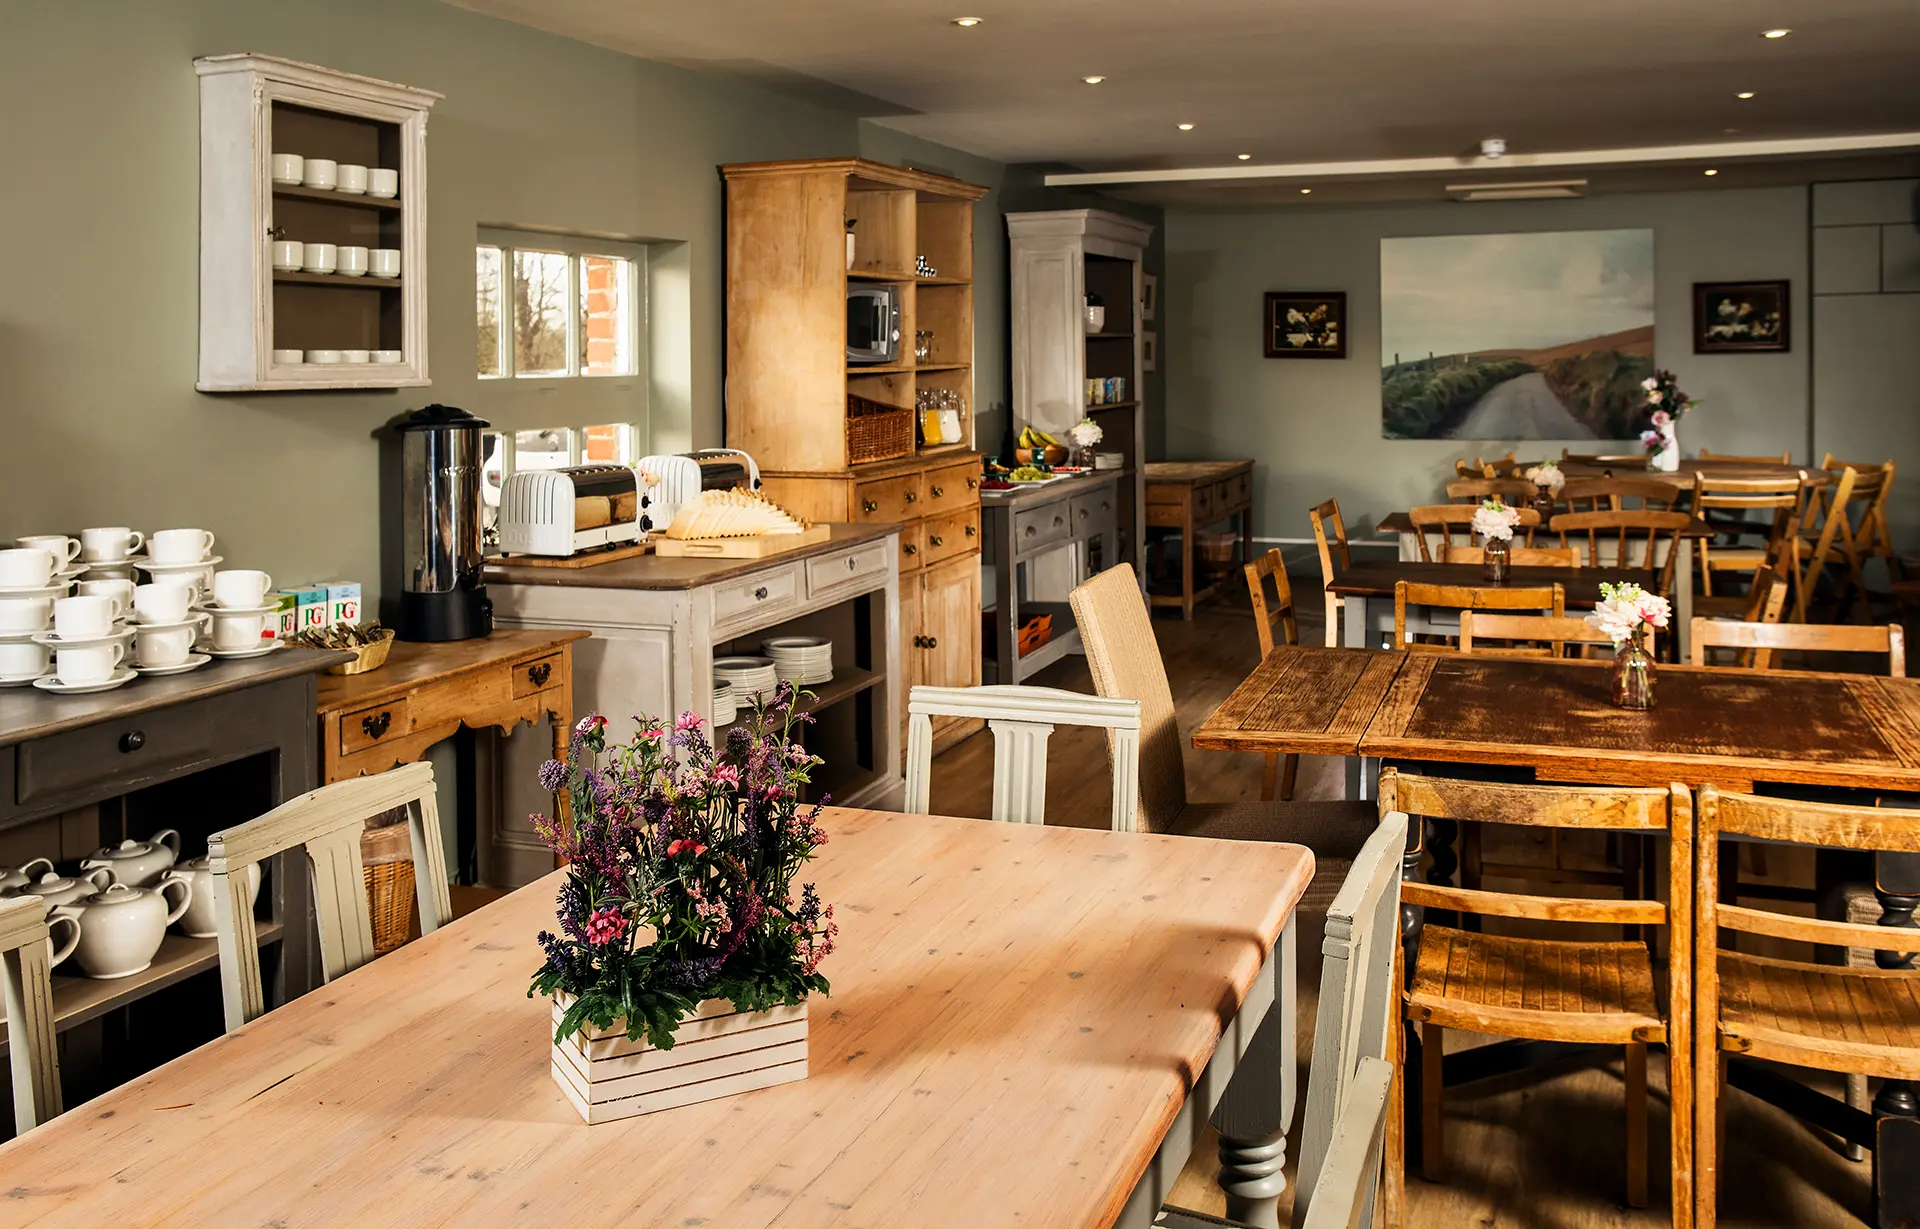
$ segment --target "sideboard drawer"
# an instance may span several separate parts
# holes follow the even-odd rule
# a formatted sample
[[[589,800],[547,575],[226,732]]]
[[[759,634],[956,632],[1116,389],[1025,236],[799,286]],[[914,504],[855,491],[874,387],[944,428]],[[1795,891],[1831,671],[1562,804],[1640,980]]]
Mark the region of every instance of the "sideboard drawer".
[[[843,552],[812,558],[806,561],[806,580],[809,599],[856,582],[862,582],[883,574],[888,570],[888,559],[893,547],[885,540],[862,545]]]
[[[512,684],[511,693],[514,699],[519,699],[558,687],[564,679],[563,654],[556,652],[528,661],[523,661],[512,666]]]
[[[220,742],[218,731],[222,718],[243,722],[245,705],[232,702],[240,697],[225,696],[136,715],[22,743],[17,749],[14,803],[25,806],[51,802],[63,795],[112,796],[130,791],[151,780],[193,764],[211,759]]]
[[[859,483],[853,490],[852,519],[858,522],[893,522],[922,515],[924,508],[921,492],[922,475],[911,474],[899,477]]]
[[[1252,476],[1250,472],[1242,472],[1231,477],[1228,482],[1230,505],[1236,509],[1250,506],[1251,500]]]
[[[920,520],[901,524],[898,549],[899,557],[899,569],[903,574],[920,569],[926,563],[922,547],[924,532],[924,524]]]
[[[968,508],[943,517],[931,519],[924,523],[924,559],[930,565],[976,549],[979,544],[978,509]]]
[[[923,515],[940,515],[979,503],[980,466],[974,460],[928,472],[925,479],[925,494]]]
[[[385,742],[398,741],[411,731],[409,697],[401,696],[387,702],[341,714],[339,730],[339,755],[350,755]]]
[[[1074,497],[1071,502],[1073,532],[1075,536],[1086,536],[1107,531],[1114,526],[1116,517],[1116,498],[1112,489]]]
[[[715,634],[724,633],[732,624],[754,620],[765,614],[799,605],[800,579],[797,566],[789,565],[755,573],[746,578],[713,587]]]
[[[1014,519],[1014,548],[1017,555],[1024,555],[1039,547],[1067,539],[1070,533],[1069,517],[1071,509],[1068,500],[1062,499],[1056,502],[1016,512]]]
[[[1214,484],[1196,484],[1191,489],[1190,499],[1193,523],[1197,526],[1209,524],[1216,514],[1217,496]]]

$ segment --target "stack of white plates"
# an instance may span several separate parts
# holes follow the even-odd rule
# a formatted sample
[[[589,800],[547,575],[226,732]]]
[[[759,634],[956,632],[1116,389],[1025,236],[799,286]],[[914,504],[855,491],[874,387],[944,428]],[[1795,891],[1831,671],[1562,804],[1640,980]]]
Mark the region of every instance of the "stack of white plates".
[[[779,679],[772,659],[759,656],[735,656],[716,659],[713,667],[716,680],[730,683],[736,705],[748,702],[755,696],[771,696],[778,686]]]
[[[732,723],[737,718],[737,703],[733,684],[722,676],[716,674],[712,686],[712,724],[715,729]]]
[[[793,683],[797,686],[810,686],[828,682],[833,678],[832,641],[821,637],[797,636],[765,640],[761,650],[771,658],[779,681]]]

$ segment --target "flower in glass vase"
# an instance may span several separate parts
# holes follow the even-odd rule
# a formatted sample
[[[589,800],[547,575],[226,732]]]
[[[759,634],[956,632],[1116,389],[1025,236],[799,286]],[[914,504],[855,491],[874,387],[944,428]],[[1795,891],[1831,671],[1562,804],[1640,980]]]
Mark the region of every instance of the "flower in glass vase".
[[[1555,461],[1545,460],[1539,464],[1524,471],[1523,477],[1537,487],[1545,488],[1551,493],[1557,493],[1564,485],[1566,478]]]
[[[1653,630],[1668,627],[1671,607],[1665,598],[1645,592],[1639,585],[1629,582],[1616,584],[1601,582],[1602,600],[1585,621],[1613,641],[1616,651],[1612,671],[1612,700],[1617,706],[1630,709],[1650,709],[1654,704],[1656,669],[1650,650]]]
[[[1521,516],[1519,511],[1507,505],[1500,498],[1494,497],[1483,501],[1473,515],[1472,524],[1473,531],[1489,542],[1497,541],[1510,542]]]

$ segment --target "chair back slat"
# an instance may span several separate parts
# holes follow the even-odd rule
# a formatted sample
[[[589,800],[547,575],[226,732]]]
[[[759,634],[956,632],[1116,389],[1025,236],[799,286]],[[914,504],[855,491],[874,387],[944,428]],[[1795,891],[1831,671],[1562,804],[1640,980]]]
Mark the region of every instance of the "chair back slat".
[[[1136,825],[1147,832],[1168,832],[1187,799],[1181,736],[1170,686],[1144,597],[1133,569],[1124,562],[1080,584],[1068,595],[1096,693],[1103,697],[1134,700],[1140,705],[1139,759]],[[1110,751],[1116,746],[1113,730],[1108,731]]]
[[[1567,643],[1612,646],[1610,638],[1578,616],[1514,615],[1491,611],[1475,611],[1470,609],[1460,612],[1460,652],[1512,656],[1562,656]],[[1545,646],[1537,648],[1516,647],[1516,641]]]
[[[1920,853],[1920,811],[1823,803],[1722,792],[1710,786],[1702,794],[1702,822],[1710,820],[1719,833],[1770,841],[1866,851]]]
[[[1402,884],[1401,895],[1404,903],[1433,908],[1491,916],[1542,921],[1567,921],[1596,924],[1657,925],[1666,920],[1666,905],[1654,901],[1520,895],[1407,881]]]
[[[1523,479],[1505,478],[1465,478],[1449,482],[1445,488],[1448,500],[1453,503],[1470,502],[1476,503],[1487,498],[1498,497],[1513,506],[1525,506],[1534,498],[1535,490],[1533,484]]]
[[[1274,547],[1260,557],[1244,565],[1255,621],[1255,628],[1263,660],[1275,647],[1274,627],[1277,622],[1282,626],[1284,639],[1278,643],[1298,645],[1298,630],[1293,598],[1281,551]],[[1276,595],[1270,605],[1267,597],[1266,584],[1270,579]]]
[[[1442,646],[1412,644],[1408,628],[1407,611],[1410,606],[1442,607],[1463,610],[1520,610],[1546,613],[1555,616],[1564,615],[1564,586],[1558,583],[1545,587],[1526,587],[1437,585],[1416,582],[1398,581],[1395,587],[1395,645],[1422,651],[1438,651]]]
[[[1757,464],[1776,464],[1786,465],[1791,463],[1791,450],[1785,450],[1776,456],[1772,455],[1748,455],[1715,453],[1703,447],[1699,452],[1699,459]]]
[[[1519,546],[1510,548],[1510,564],[1514,566],[1541,566],[1580,567],[1581,562],[1577,548]],[[1484,548],[1479,546],[1459,546],[1448,544],[1443,547],[1441,562],[1452,563],[1479,564],[1484,561]]]
[[[1374,1202],[1382,1168],[1389,1093],[1392,1085],[1393,1066],[1385,1061],[1368,1057],[1361,1059],[1335,1125],[1331,1144],[1314,1186],[1315,1198],[1300,1224],[1302,1229],[1361,1229],[1374,1223]]]
[[[1394,808],[1427,818],[1465,820],[1492,818],[1496,812],[1500,823],[1539,827],[1655,831],[1667,828],[1670,821],[1670,789],[1660,788],[1596,787],[1544,785],[1513,786],[1507,784],[1423,776],[1395,771]],[[1382,805],[1387,805],[1386,777],[1382,775]]]
[[[1657,585],[1662,594],[1669,592],[1678,555],[1678,535],[1692,523],[1689,515],[1681,512],[1638,510],[1604,510],[1558,514],[1552,520],[1551,529],[1559,535],[1562,548],[1570,545],[1570,537],[1584,537],[1588,566],[1601,566],[1606,563],[1600,548],[1604,542],[1613,546],[1612,565],[1622,568],[1642,568],[1659,573]]]
[[[1705,665],[1707,649],[1714,647],[1797,652],[1838,652],[1887,655],[1889,677],[1905,678],[1904,633],[1900,624],[1877,625],[1789,624],[1717,620],[1694,617],[1691,628],[1691,665]],[[1764,664],[1752,668],[1769,668]]]
[[[1472,524],[1478,504],[1417,505],[1409,511],[1409,518],[1414,528],[1421,560],[1431,562],[1435,557],[1428,543],[1428,531],[1438,529],[1439,543],[1442,549],[1452,546],[1455,533],[1461,534],[1462,546],[1471,546],[1473,537]],[[1529,507],[1515,507],[1519,517],[1516,529],[1525,530],[1524,544],[1531,545],[1533,533],[1540,525],[1539,514]]]

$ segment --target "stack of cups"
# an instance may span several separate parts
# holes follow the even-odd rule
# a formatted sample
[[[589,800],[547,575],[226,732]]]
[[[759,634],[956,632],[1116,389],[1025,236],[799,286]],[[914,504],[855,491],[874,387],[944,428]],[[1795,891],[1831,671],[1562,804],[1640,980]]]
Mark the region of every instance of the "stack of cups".
[[[53,651],[53,679],[41,679],[35,684],[50,690],[94,690],[121,684],[132,677],[132,671],[125,668],[130,632],[123,621],[128,608],[118,593],[91,593],[54,599],[52,606],[52,629],[36,635],[35,642]]]
[[[206,530],[182,528],[156,531],[146,538],[147,553],[144,559],[137,558],[133,561],[156,583],[190,586],[201,596],[208,590],[215,565],[222,560],[212,553],[215,536]]]
[[[79,559],[86,567],[88,580],[116,579],[133,580],[135,573],[135,554],[146,545],[145,535],[126,527],[97,527],[83,530],[80,536],[81,549]]]
[[[134,658],[136,668],[143,673],[179,673],[205,664],[210,658],[193,652],[196,642],[208,629],[212,616],[194,607],[198,591],[190,585],[163,583],[156,581],[132,589],[131,601],[135,637]]]
[[[213,574],[211,598],[206,611],[211,617],[214,654],[224,656],[258,653],[277,647],[279,605],[271,577],[262,570],[219,570]]]
[[[61,566],[54,553],[37,546],[24,546],[0,551],[0,686],[19,686],[29,684],[49,673],[50,649],[37,639],[51,628],[54,601],[69,592],[69,582],[57,578]]]

